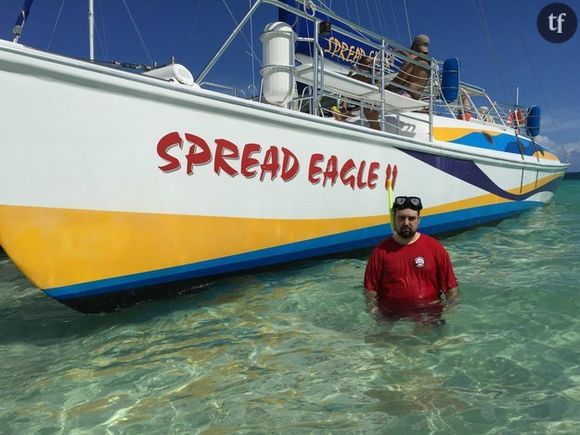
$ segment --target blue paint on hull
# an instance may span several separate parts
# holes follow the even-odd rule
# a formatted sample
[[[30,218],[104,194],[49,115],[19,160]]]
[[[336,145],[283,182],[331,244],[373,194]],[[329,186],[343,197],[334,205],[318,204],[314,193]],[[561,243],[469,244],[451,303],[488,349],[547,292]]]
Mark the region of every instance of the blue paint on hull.
[[[191,279],[208,277],[273,265],[304,259],[371,247],[391,233],[390,226],[385,224],[295,243],[197,263],[109,279],[45,290],[47,294],[55,299],[63,301],[126,291],[137,288]],[[511,202],[468,209],[422,217],[421,231],[428,234],[438,234],[462,229],[503,219],[541,205],[541,202],[528,201],[524,202]]]

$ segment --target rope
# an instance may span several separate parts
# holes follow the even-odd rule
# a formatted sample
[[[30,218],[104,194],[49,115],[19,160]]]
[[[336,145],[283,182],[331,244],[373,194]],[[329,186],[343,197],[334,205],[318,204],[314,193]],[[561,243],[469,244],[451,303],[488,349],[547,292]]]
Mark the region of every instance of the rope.
[[[315,17],[316,13],[316,6],[313,1],[314,0],[306,0],[303,4],[303,9],[306,14],[313,18]],[[309,9],[311,12],[311,13],[308,11]]]

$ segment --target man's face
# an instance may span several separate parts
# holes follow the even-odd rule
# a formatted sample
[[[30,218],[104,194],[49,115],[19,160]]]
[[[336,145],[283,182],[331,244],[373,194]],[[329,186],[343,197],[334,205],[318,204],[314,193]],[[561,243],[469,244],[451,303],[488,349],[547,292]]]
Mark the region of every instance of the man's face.
[[[420,221],[419,212],[408,208],[406,209],[397,209],[395,215],[395,229],[399,236],[405,239],[409,239],[413,237],[417,231],[418,226]]]

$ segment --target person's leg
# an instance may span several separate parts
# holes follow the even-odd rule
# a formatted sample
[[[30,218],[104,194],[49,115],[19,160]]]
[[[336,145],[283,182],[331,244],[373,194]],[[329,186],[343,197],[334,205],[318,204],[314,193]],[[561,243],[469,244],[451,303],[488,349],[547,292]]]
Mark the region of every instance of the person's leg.
[[[379,120],[379,113],[378,111],[367,108],[364,109],[364,114],[370,128],[377,130],[381,130]]]

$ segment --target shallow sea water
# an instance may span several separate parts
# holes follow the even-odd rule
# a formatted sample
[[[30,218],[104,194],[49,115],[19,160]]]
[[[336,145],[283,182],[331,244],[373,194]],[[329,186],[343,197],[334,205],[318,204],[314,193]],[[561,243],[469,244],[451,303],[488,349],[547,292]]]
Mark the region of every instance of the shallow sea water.
[[[479,228],[442,240],[452,256],[461,288],[461,302],[444,314],[447,324],[439,328],[419,327],[407,319],[393,323],[380,322],[367,313],[361,289],[366,257],[303,262],[280,270],[217,281],[200,293],[146,304],[118,313],[92,316],[80,314],[47,298],[31,286],[4,254],[0,252],[0,433],[113,433],[134,434],[163,433],[446,433],[559,433],[580,434],[580,181],[563,181],[553,203],[493,226]]]

